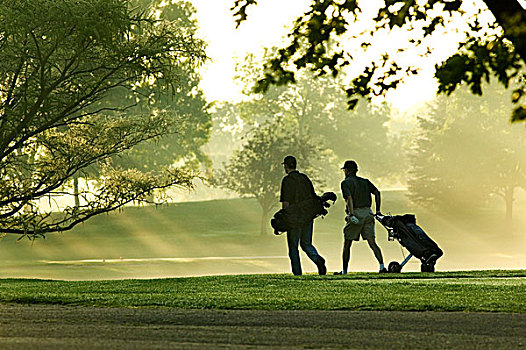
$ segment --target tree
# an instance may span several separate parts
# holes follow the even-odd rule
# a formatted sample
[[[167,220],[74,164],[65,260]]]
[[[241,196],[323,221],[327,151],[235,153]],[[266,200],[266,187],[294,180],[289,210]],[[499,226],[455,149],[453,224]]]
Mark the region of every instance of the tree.
[[[207,154],[212,160],[214,164],[219,164],[226,163],[236,149],[240,148],[246,135],[254,126],[249,126],[241,118],[245,116],[241,111],[245,103],[241,102],[235,103],[231,102],[214,103],[214,109],[212,113],[213,124],[211,137],[207,147]]]
[[[289,35],[291,43],[277,51],[275,56],[266,63],[264,73],[259,80],[255,91],[265,91],[272,85],[284,85],[296,81],[297,70],[308,69],[320,75],[330,74],[336,76],[351,66],[355,69],[358,64],[362,73],[355,74],[346,91],[349,97],[349,107],[354,108],[360,96],[369,98],[383,95],[388,91],[395,88],[407,77],[418,73],[421,67],[417,64],[403,64],[399,56],[408,52],[414,57],[430,57],[434,50],[430,40],[433,34],[441,35],[449,31],[464,31],[465,35],[460,44],[458,51],[443,62],[436,65],[436,77],[439,82],[438,92],[450,94],[463,82],[468,84],[474,94],[482,94],[481,84],[493,75],[506,87],[517,78],[521,83],[512,94],[512,101],[518,104],[512,115],[512,120],[526,120],[526,106],[522,103],[526,90],[526,78],[521,71],[526,57],[526,12],[517,0],[484,0],[485,6],[472,10],[470,2],[458,0],[434,0],[418,1],[392,0],[379,2],[375,17],[365,17],[369,11],[362,12],[361,7],[372,8],[371,2],[358,2],[354,0],[312,0],[310,9],[296,20]],[[398,48],[397,52],[385,52],[375,44],[377,38],[387,33],[393,35],[410,35],[405,46]],[[238,25],[247,18],[246,11],[249,6],[256,4],[256,0],[235,0],[232,9]],[[363,30],[364,23],[373,23]],[[495,17],[487,21],[488,15]],[[364,54],[359,54],[361,48]]]
[[[309,138],[334,152],[339,161],[352,157],[359,161],[370,174],[376,177],[393,177],[400,172],[400,157],[393,157],[393,152],[389,152],[392,141],[386,124],[389,120],[390,108],[386,103],[380,105],[364,104],[353,111],[348,111],[345,93],[341,89],[342,84],[341,79],[329,76],[315,77],[307,72],[297,74],[295,84],[284,86],[270,86],[266,93],[252,94],[252,88],[261,72],[260,61],[250,54],[237,69],[238,78],[244,86],[244,92],[251,99],[240,104],[238,110],[241,119],[248,125],[252,125],[277,118],[289,120],[297,125],[299,139]],[[269,58],[269,52],[276,51],[270,48],[263,56],[263,61]]]
[[[134,105],[135,99],[128,105],[116,104],[108,96],[126,91],[139,96],[138,88],[149,84],[177,88],[182,73],[204,60],[203,42],[195,38],[175,22],[155,18],[143,11],[130,9],[127,2],[112,0],[77,1],[65,0],[8,0],[0,3],[0,48],[2,55],[0,62],[0,120],[0,232],[24,235],[34,238],[53,232],[68,230],[96,215],[114,210],[132,201],[141,201],[154,190],[173,186],[191,187],[194,173],[187,169],[173,167],[160,172],[142,172],[136,169],[118,170],[107,164],[108,159],[146,140],[154,139],[162,135],[179,121],[161,110],[156,113],[129,114],[125,111]],[[45,211],[37,202],[42,199],[73,195],[64,185],[76,173],[96,163],[102,163],[101,180],[96,188],[83,193],[85,203],[77,207],[66,206],[61,212]]]
[[[139,86],[133,91],[121,89],[121,94],[112,94],[111,98],[115,104],[130,105],[130,101],[135,100],[134,106],[128,109],[125,113],[137,115],[165,113],[178,122],[167,130],[167,134],[148,142],[144,142],[117,156],[112,158],[112,164],[121,168],[139,168],[146,171],[155,170],[181,162],[196,169],[202,164],[209,165],[209,160],[201,149],[209,140],[211,129],[211,116],[207,110],[209,106],[199,88],[200,76],[195,66],[187,65],[179,65],[177,77],[177,87],[170,91],[170,87],[160,81]],[[162,20],[177,23],[179,30],[190,36],[195,36],[197,28],[197,23],[194,17],[196,10],[190,3],[182,1],[140,0],[135,0],[140,7]]]
[[[153,115],[162,113],[177,122],[167,128],[163,136],[143,142],[111,158],[111,165],[119,169],[141,169],[141,171],[158,171],[165,167],[171,166],[176,163],[198,171],[202,164],[210,167],[210,161],[201,148],[209,141],[211,129],[211,116],[207,110],[209,106],[198,86],[200,82],[200,76],[194,65],[179,65],[177,76],[177,88],[172,88],[160,81],[153,81],[135,87],[133,91],[126,89],[117,89],[105,98],[107,104],[131,106],[124,112],[128,115]],[[176,0],[167,1],[153,0],[133,0],[131,4],[155,18],[177,24],[179,30],[194,37],[197,29],[197,22],[194,18],[195,8],[188,2]],[[100,169],[93,167],[84,168],[81,173],[74,174],[73,184],[76,206],[80,205],[80,199],[79,178],[97,180],[100,176]],[[153,193],[148,201],[155,202]]]
[[[510,127],[501,116],[506,115],[512,108],[506,97],[506,90],[496,88],[495,84],[486,87],[492,97],[480,97],[471,95],[464,87],[447,98],[436,99],[431,115],[419,119],[419,133],[414,145],[411,158],[412,168],[409,186],[410,197],[419,203],[444,212],[468,214],[483,206],[487,201],[490,194],[496,194],[504,200],[506,207],[506,222],[511,223],[515,190],[526,187],[526,156],[524,152],[526,141],[524,130]]]
[[[309,126],[327,148],[333,151],[339,162],[351,158],[357,161],[367,174],[376,178],[383,178],[387,181],[399,176],[401,170],[398,165],[401,161],[391,146],[393,140],[390,136],[387,124],[390,118],[390,107],[385,103],[380,105],[362,104],[352,111],[347,110],[345,96],[337,86],[327,89],[328,83],[323,83],[330,79],[319,78],[315,81],[321,82],[325,86],[319,88],[324,92],[320,98],[324,103],[321,110],[315,111],[317,117],[310,120]],[[308,84],[308,81],[299,82],[294,85]]]
[[[262,235],[266,234],[271,211],[278,207],[281,180],[285,174],[281,163],[286,155],[292,154],[297,157],[299,167],[308,174],[315,184],[323,184],[319,181],[322,170],[311,166],[316,159],[322,158],[326,155],[319,147],[308,139],[301,139],[290,136],[297,134],[298,130],[296,125],[282,121],[276,121],[254,129],[249,133],[242,148],[235,152],[224,169],[216,170],[211,181],[215,186],[231,190],[243,196],[255,197],[262,208],[261,231]]]

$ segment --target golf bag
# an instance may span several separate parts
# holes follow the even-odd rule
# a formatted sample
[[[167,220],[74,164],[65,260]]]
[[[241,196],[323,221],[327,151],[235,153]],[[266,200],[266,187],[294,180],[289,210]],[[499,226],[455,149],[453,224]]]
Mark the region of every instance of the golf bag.
[[[287,207],[276,212],[271,220],[271,225],[274,230],[274,234],[278,235],[281,233],[300,226],[311,221],[319,216],[324,216],[328,214],[327,208],[330,207],[329,201],[335,202],[337,198],[335,193],[331,192],[325,192],[322,196],[318,196],[292,204]]]
[[[401,264],[394,261],[389,264],[388,272],[400,272],[402,268],[413,255],[421,261],[421,272],[434,272],[436,262],[444,253],[438,246],[424,231],[421,227],[417,225],[415,215],[409,214],[402,215],[390,216],[376,215],[377,220],[388,230],[390,241],[395,239],[410,252],[410,256]]]

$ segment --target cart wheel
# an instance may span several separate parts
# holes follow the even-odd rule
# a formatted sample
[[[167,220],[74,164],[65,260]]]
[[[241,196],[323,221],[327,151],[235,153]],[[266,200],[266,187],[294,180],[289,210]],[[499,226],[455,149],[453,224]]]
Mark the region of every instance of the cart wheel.
[[[435,267],[434,264],[421,263],[421,272],[433,272],[435,271]]]
[[[388,265],[388,271],[392,273],[400,273],[402,268],[400,264],[398,262],[394,261]]]

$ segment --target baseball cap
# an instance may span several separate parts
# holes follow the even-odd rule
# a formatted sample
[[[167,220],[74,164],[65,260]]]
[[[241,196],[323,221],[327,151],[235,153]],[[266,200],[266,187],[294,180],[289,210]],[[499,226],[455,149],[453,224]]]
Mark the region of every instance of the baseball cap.
[[[353,171],[357,171],[358,169],[357,163],[355,161],[351,160],[346,160],[342,168],[340,169],[347,169]]]
[[[295,168],[297,164],[297,161],[295,157],[291,155],[289,155],[285,157],[282,163],[292,168]]]

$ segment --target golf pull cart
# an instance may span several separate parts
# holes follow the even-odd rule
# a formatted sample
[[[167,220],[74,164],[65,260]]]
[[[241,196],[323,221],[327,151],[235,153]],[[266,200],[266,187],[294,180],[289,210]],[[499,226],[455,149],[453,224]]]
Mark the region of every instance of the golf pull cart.
[[[388,232],[388,240],[391,241],[397,240],[402,246],[408,250],[410,254],[400,263],[393,261],[388,266],[388,272],[399,273],[409,260],[414,256],[421,261],[421,272],[434,272],[436,262],[444,253],[433,240],[424,232],[422,228],[417,225],[415,215],[410,214],[400,215],[380,215],[378,214],[374,217],[385,227]]]

